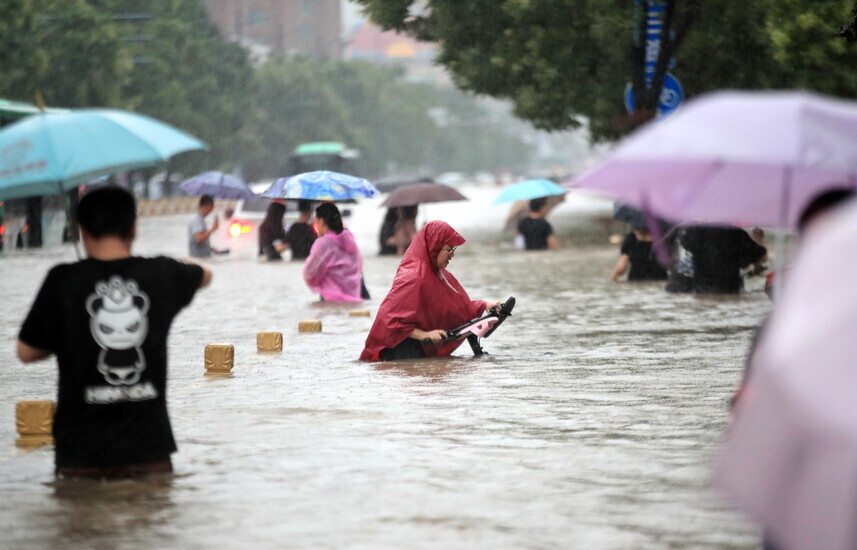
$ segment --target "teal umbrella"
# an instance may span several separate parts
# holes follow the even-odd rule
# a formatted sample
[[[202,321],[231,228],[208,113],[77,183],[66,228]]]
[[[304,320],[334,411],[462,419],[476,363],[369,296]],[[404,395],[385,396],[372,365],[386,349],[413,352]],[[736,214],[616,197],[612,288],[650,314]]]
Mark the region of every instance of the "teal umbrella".
[[[552,181],[545,179],[531,179],[511,185],[503,189],[503,190],[494,202],[496,204],[539,198],[555,195],[564,195],[567,191]]]
[[[0,200],[54,194],[71,189],[82,183],[104,175],[158,165],[177,154],[192,150],[205,149],[205,144],[196,138],[154,118],[126,111],[106,109],[81,109],[67,112],[43,113],[27,117],[0,130]]]
[[[68,112],[67,109],[46,108],[42,109],[32,104],[4,99],[0,99],[0,120],[7,119],[16,120],[28,116],[45,112]]]

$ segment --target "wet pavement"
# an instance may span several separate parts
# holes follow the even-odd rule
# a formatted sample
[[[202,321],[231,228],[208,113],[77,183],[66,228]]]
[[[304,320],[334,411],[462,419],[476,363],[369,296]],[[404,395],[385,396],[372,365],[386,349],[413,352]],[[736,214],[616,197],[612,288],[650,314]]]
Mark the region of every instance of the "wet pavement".
[[[491,206],[496,189],[465,188],[472,202],[429,205],[418,219],[446,219],[467,238],[449,267],[474,299],[518,298],[514,316],[482,344],[490,355],[474,359],[465,345],[450,359],[372,365],[356,361],[372,318],[348,317],[349,305],[319,304],[301,281],[300,264],[259,262],[246,248],[211,262],[215,279],[174,322],[170,342],[169,406],[179,451],[173,458],[177,474],[144,482],[55,482],[52,476],[52,448],[15,449],[14,403],[25,399],[54,399],[56,376],[53,362],[23,366],[14,358],[14,336],[47,269],[58,261],[75,259],[69,247],[10,254],[0,260],[0,295],[3,301],[0,394],[5,405],[0,413],[0,548],[322,548],[755,549],[757,533],[707,489],[711,456],[728,417],[728,400],[739,378],[748,341],[771,305],[755,280],[742,297],[712,298],[665,294],[660,284],[615,284],[607,280],[618,252],[595,217],[609,214],[609,205],[573,196],[550,215],[566,247],[556,253],[519,253],[499,231],[507,208]],[[373,299],[357,308],[375,311],[390,285],[398,259],[375,256],[382,211],[376,199],[356,205],[346,223],[354,231],[365,257],[365,278]],[[136,253],[184,256],[187,215],[141,218]],[[235,375],[221,380],[203,376],[203,348],[209,342],[235,345]],[[257,354],[255,334],[269,329],[284,333],[283,354]],[[325,327],[321,334],[298,334],[298,321],[320,319]]]

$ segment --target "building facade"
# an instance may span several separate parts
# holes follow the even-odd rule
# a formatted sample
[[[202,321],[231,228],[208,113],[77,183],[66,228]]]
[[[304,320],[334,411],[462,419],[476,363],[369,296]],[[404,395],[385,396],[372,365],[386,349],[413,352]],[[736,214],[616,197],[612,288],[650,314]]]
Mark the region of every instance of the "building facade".
[[[224,37],[252,48],[263,48],[271,54],[296,55],[307,55],[321,59],[338,60],[342,58],[341,21],[342,17],[340,0],[204,0],[211,20],[217,25]]]

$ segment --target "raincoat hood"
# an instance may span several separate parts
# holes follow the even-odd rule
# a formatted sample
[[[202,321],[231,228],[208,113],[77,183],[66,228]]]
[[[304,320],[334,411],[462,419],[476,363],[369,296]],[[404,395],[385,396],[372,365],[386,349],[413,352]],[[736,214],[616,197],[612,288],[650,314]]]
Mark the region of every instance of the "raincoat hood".
[[[378,360],[382,349],[394,347],[410,336],[414,329],[425,330],[452,329],[480,315],[485,308],[485,301],[472,301],[453,275],[446,270],[437,268],[436,258],[444,245],[459,246],[465,242],[464,238],[445,222],[433,221],[424,226],[415,237],[399,265],[391,290],[380,306],[360,359],[369,361]],[[448,355],[463,342],[458,340],[440,344],[422,344],[427,356]]]
[[[407,269],[416,264],[424,264],[430,267],[432,271],[438,272],[437,257],[444,245],[457,246],[463,245],[467,241],[447,223],[440,221],[432,221],[425,225],[419,232],[404,255],[398,270]]]
[[[341,233],[338,234],[333,231],[329,231],[321,238],[328,239],[344,252],[351,254],[355,253],[358,249],[357,245],[352,233],[347,229],[343,229]]]

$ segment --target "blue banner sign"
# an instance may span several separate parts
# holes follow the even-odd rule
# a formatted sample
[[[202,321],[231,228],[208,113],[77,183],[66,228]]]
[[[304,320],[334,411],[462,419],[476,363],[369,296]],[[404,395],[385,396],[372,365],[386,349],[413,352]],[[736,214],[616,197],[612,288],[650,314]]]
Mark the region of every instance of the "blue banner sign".
[[[669,72],[665,74],[664,81],[657,108],[657,114],[659,118],[672,112],[677,109],[684,99],[684,95],[683,88],[678,80]],[[626,85],[624,97],[626,110],[630,113],[634,113],[634,93],[632,83]]]
[[[650,2],[646,14],[646,37],[645,60],[645,83],[647,88],[651,88],[653,82],[656,64],[660,51],[662,39],[663,23],[663,17],[666,7],[665,5],[653,2]]]

